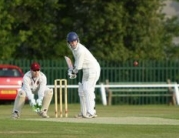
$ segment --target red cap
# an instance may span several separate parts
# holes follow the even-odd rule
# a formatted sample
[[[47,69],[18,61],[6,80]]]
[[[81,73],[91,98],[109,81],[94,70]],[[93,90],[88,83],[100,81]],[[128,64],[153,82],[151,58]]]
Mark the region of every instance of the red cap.
[[[40,70],[40,65],[36,62],[35,62],[31,64],[31,70],[36,71]]]

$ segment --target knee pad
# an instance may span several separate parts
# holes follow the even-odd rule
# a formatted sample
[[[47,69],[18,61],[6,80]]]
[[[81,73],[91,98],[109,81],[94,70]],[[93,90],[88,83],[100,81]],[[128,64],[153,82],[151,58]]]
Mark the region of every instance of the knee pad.
[[[26,95],[25,91],[24,91],[20,89],[21,90],[18,90],[17,96],[22,97],[26,97]]]
[[[45,91],[44,96],[47,95],[45,96],[49,95],[53,95],[53,89],[48,89],[46,90]]]
[[[20,91],[19,89],[15,99],[13,111],[17,111],[20,112],[25,102],[26,96],[26,95],[25,91],[24,91],[20,89]]]
[[[89,85],[89,82],[85,82],[83,85],[84,96],[87,98],[90,97],[93,99],[95,98],[95,93],[94,92],[95,88]]]
[[[79,84],[78,91],[79,96],[84,96],[83,86],[82,83],[81,84],[79,81],[78,86]]]
[[[45,91],[42,103],[42,110],[48,110],[50,103],[52,99],[53,94],[53,90],[52,89],[49,89],[45,90]]]
[[[81,84],[79,81],[78,86],[79,84],[78,91],[78,92],[80,100],[81,109],[81,113],[84,117],[86,114],[86,102],[84,93],[83,88],[82,82]]]

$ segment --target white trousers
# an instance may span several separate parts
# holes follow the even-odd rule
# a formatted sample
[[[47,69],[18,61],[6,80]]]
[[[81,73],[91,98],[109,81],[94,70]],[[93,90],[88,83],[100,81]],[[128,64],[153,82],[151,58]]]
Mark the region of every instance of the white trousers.
[[[100,66],[98,65],[96,66],[94,67],[96,68],[87,69],[83,69],[82,85],[84,97],[85,97],[85,104],[87,113],[92,114],[90,115],[94,115],[96,113],[95,106],[95,87],[100,75]]]

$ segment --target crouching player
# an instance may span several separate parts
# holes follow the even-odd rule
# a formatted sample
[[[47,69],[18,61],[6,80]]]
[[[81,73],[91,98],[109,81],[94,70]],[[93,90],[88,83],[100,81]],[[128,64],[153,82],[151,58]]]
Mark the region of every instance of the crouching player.
[[[51,101],[52,99],[53,93],[52,89],[50,89],[46,86],[47,84],[47,80],[46,75],[42,72],[40,71],[40,67],[39,63],[35,62],[31,64],[30,71],[29,71],[26,73],[25,74],[22,81],[22,86],[18,91],[17,95],[15,99],[12,116],[15,119],[19,118],[21,110],[25,102],[26,97],[28,98],[30,105],[31,107],[32,105],[33,110],[37,112],[38,115],[44,118],[49,118],[49,116],[47,114],[48,109]],[[35,97],[38,97],[36,101],[34,95],[38,95]]]

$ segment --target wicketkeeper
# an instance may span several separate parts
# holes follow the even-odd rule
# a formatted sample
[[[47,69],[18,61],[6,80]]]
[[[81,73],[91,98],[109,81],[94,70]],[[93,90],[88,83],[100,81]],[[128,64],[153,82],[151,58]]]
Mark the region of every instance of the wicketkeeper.
[[[94,94],[96,82],[98,81],[100,74],[100,66],[97,60],[96,59],[88,49],[80,43],[78,35],[74,32],[70,32],[67,36],[67,44],[68,46],[71,50],[75,59],[74,68],[69,70],[68,74],[70,77],[71,78],[75,78],[78,71],[82,69],[83,71],[82,82],[80,83],[79,84],[78,92],[80,100],[81,109],[80,113],[75,117],[91,118],[94,118],[98,115],[96,115],[95,104],[95,92]]]
[[[42,72],[40,71],[40,67],[39,63],[35,62],[31,64],[30,72],[29,70],[26,74],[25,72],[25,74],[22,81],[22,86],[18,91],[14,104],[12,116],[15,119],[19,118],[21,110],[25,102],[26,98],[26,96],[29,101],[30,105],[34,111],[38,113],[38,115],[39,115],[44,118],[49,118],[49,116],[47,114],[48,109],[51,101],[52,100],[53,92],[51,88],[50,90],[47,86],[47,80],[46,75]],[[36,100],[34,95],[37,95],[37,99]]]

